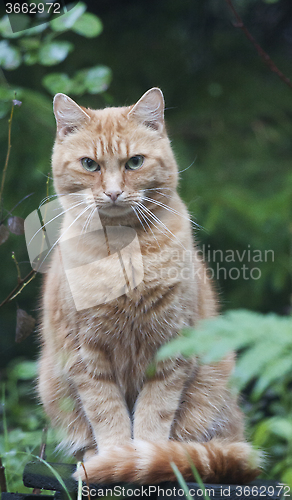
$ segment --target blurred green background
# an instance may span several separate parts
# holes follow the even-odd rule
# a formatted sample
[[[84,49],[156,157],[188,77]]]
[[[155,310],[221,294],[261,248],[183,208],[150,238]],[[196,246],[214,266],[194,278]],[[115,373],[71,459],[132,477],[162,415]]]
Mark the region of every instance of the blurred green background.
[[[195,236],[205,250],[208,264],[214,271],[223,311],[242,308],[261,313],[291,314],[292,280],[292,89],[287,86],[266,66],[254,47],[235,23],[234,16],[224,0],[102,0],[78,3],[79,13],[67,17],[67,24],[62,17],[42,27],[12,35],[5,17],[0,21],[0,60],[2,68],[0,75],[0,170],[4,166],[7,149],[8,121],[14,90],[22,105],[14,108],[10,157],[1,204],[2,220],[19,201],[30,194],[12,213],[24,218],[37,207],[46,194],[55,126],[52,110],[52,95],[59,91],[67,93],[81,105],[97,108],[109,105],[128,105],[137,101],[145,91],[154,86],[159,86],[165,94],[167,127],[181,172],[180,192],[193,218],[199,226]],[[285,74],[292,77],[292,4],[290,0],[234,0],[234,4],[246,26]],[[39,342],[35,333],[19,344],[15,343],[16,315],[17,306],[38,319],[42,276],[37,276],[15,300],[0,308],[0,348],[3,379],[16,388],[18,380],[30,380],[34,372],[30,364],[17,375],[19,358],[36,360]],[[23,235],[10,234],[8,239],[0,247],[0,304],[17,284],[17,270],[11,255],[15,252],[23,277],[30,269]],[[292,431],[291,400],[282,404],[281,411],[289,415],[289,441],[287,431],[279,453],[282,458],[291,455]],[[280,408],[271,410],[270,401],[279,403],[279,393],[275,396],[268,393],[264,407],[254,421],[259,422],[266,415],[279,415]],[[291,391],[292,383],[291,367],[287,367],[280,392]],[[17,406],[7,399],[8,407],[15,416],[12,427],[19,424],[21,405]],[[218,250],[216,257],[208,259],[208,251]],[[31,19],[26,18],[27,30],[33,25]],[[226,267],[226,275],[217,268]],[[234,251],[234,259],[226,259]],[[48,190],[53,193],[51,180]]]

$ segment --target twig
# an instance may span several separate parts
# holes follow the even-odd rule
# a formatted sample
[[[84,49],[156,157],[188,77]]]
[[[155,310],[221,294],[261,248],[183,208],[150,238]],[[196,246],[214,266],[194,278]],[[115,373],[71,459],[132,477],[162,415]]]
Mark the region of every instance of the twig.
[[[14,261],[16,266],[17,272],[17,278],[18,284],[20,284],[22,280],[21,275],[20,269],[19,266],[17,259],[15,255],[15,253],[13,250],[12,254],[12,258]]]
[[[5,305],[9,301],[14,299],[30,281],[34,278],[37,273],[33,268],[26,276],[26,277],[21,280],[18,284],[2,302],[0,305],[0,308]]]
[[[46,427],[44,427],[42,431],[42,440],[40,448],[39,458],[43,460],[45,459],[45,455],[47,440],[47,434],[48,428]],[[41,490],[38,488],[34,488],[32,493],[37,495],[41,494]]]
[[[6,173],[8,165],[11,147],[11,132],[12,122],[14,107],[14,102],[12,105],[9,121],[8,119],[8,144],[6,158],[4,167],[2,175],[2,178],[0,192],[0,207],[1,205],[2,197],[5,180]]]
[[[4,218],[0,221],[0,225],[4,223],[6,219],[9,215],[12,216],[14,210],[26,199],[33,195],[35,193],[30,193],[22,198],[10,211],[5,209],[6,212],[7,210],[7,213]]]
[[[88,500],[91,500],[90,491],[89,485],[89,481],[87,473],[85,466],[83,462],[81,462],[81,465],[83,469],[85,474],[86,482],[88,489]]]
[[[279,70],[279,69],[271,58],[262,48],[256,41],[244,24],[241,18],[236,10],[233,5],[231,0],[225,0],[225,1],[233,13],[235,17],[237,22],[235,26],[241,29],[256,49],[258,53],[265,63],[270,69],[272,72],[276,73],[281,80],[292,89],[292,83],[290,79]]]
[[[7,492],[7,486],[5,472],[5,467],[3,466],[1,458],[0,459],[0,483],[1,493]]]

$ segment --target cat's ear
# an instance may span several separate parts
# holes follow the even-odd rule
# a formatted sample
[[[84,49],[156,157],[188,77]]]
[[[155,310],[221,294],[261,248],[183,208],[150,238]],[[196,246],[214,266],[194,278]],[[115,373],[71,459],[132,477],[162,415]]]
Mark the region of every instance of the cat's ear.
[[[59,93],[54,96],[53,107],[55,116],[57,124],[57,133],[60,138],[62,138],[67,134],[71,132],[86,122],[90,121],[90,117],[77,103],[67,96],[61,93]]]
[[[132,108],[129,113],[129,117],[135,117],[138,121],[155,130],[162,132],[164,128],[164,99],[162,91],[158,88],[155,87],[147,91]]]

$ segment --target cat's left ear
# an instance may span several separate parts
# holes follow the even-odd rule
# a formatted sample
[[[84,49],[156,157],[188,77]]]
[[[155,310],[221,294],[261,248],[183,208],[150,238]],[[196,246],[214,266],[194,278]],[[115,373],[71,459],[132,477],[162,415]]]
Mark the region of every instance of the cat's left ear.
[[[144,124],[149,127],[160,132],[164,131],[164,99],[162,91],[158,88],[154,87],[146,92],[133,107],[130,111],[128,116],[136,118],[139,122]]]
[[[55,95],[53,103],[54,112],[57,124],[57,133],[60,138],[63,138],[64,136],[90,120],[90,116],[74,101],[70,98],[64,94],[59,93]]]

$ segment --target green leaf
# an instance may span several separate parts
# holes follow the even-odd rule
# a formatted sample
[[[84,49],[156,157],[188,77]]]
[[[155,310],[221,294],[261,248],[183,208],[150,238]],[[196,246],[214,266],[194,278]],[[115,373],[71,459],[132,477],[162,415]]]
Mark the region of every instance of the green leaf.
[[[25,54],[24,54],[23,58],[26,65],[31,65],[36,64],[39,60],[39,56],[37,52],[29,52]]]
[[[284,472],[281,478],[281,480],[289,486],[290,486],[290,489],[292,489],[292,467],[288,467]],[[287,491],[287,490],[288,489],[284,490]]]
[[[12,369],[11,376],[12,378],[18,380],[29,380],[35,378],[37,375],[37,363],[34,361],[23,361],[19,363]]]
[[[42,46],[39,51],[39,63],[48,66],[57,64],[61,62],[66,58],[70,51],[72,51],[74,47],[72,43],[65,41],[61,41],[59,42],[55,42],[47,43]]]
[[[71,81],[67,74],[63,73],[50,73],[43,78],[42,83],[46,90],[53,95],[54,95],[59,92],[64,93],[70,93],[71,89]]]
[[[27,37],[29,38],[24,38],[19,41],[21,48],[22,48],[26,51],[39,49],[40,45],[40,40],[36,37]]]
[[[279,418],[275,417],[275,418],[270,419],[270,431],[281,438],[292,442],[292,420],[287,418]]]
[[[101,20],[95,15],[91,13],[84,13],[74,24],[72,27],[72,30],[79,34],[88,38],[92,38],[98,36],[103,31],[103,26]]]
[[[112,74],[110,69],[105,66],[100,65],[91,68],[87,70],[82,70],[76,74],[76,78],[80,79],[84,78],[84,83],[87,91],[91,94],[101,93],[107,89],[109,85],[112,78]]]
[[[0,42],[0,66],[7,70],[12,70],[18,68],[21,63],[21,57],[19,49],[10,45],[8,41],[4,40]]]
[[[77,5],[70,10],[66,13],[61,15],[54,19],[50,22],[50,25],[53,30],[57,32],[62,32],[67,30],[71,28],[82,15],[86,10],[86,5],[82,2],[78,2]]]
[[[258,400],[263,394],[266,389],[274,382],[292,372],[291,353],[286,356],[282,356],[277,359],[272,363],[268,365],[264,371],[262,372],[260,377],[257,381],[252,394],[254,400]]]
[[[24,33],[22,34],[25,36],[29,36],[38,34],[44,31],[49,25],[49,23],[42,23],[42,24],[26,29]]]
[[[76,95],[81,95],[85,93],[86,91],[85,79],[84,75],[79,72],[78,72],[71,81],[71,93],[75,94]]]
[[[253,438],[253,444],[257,447],[263,447],[267,441],[269,437],[270,424],[270,420],[266,419],[258,424],[256,427]]]
[[[22,90],[19,88],[13,88],[13,89],[5,87],[6,86],[0,86],[0,101],[12,101],[12,99],[19,98],[21,97]],[[13,103],[9,103],[10,108],[11,106],[11,104]]]

